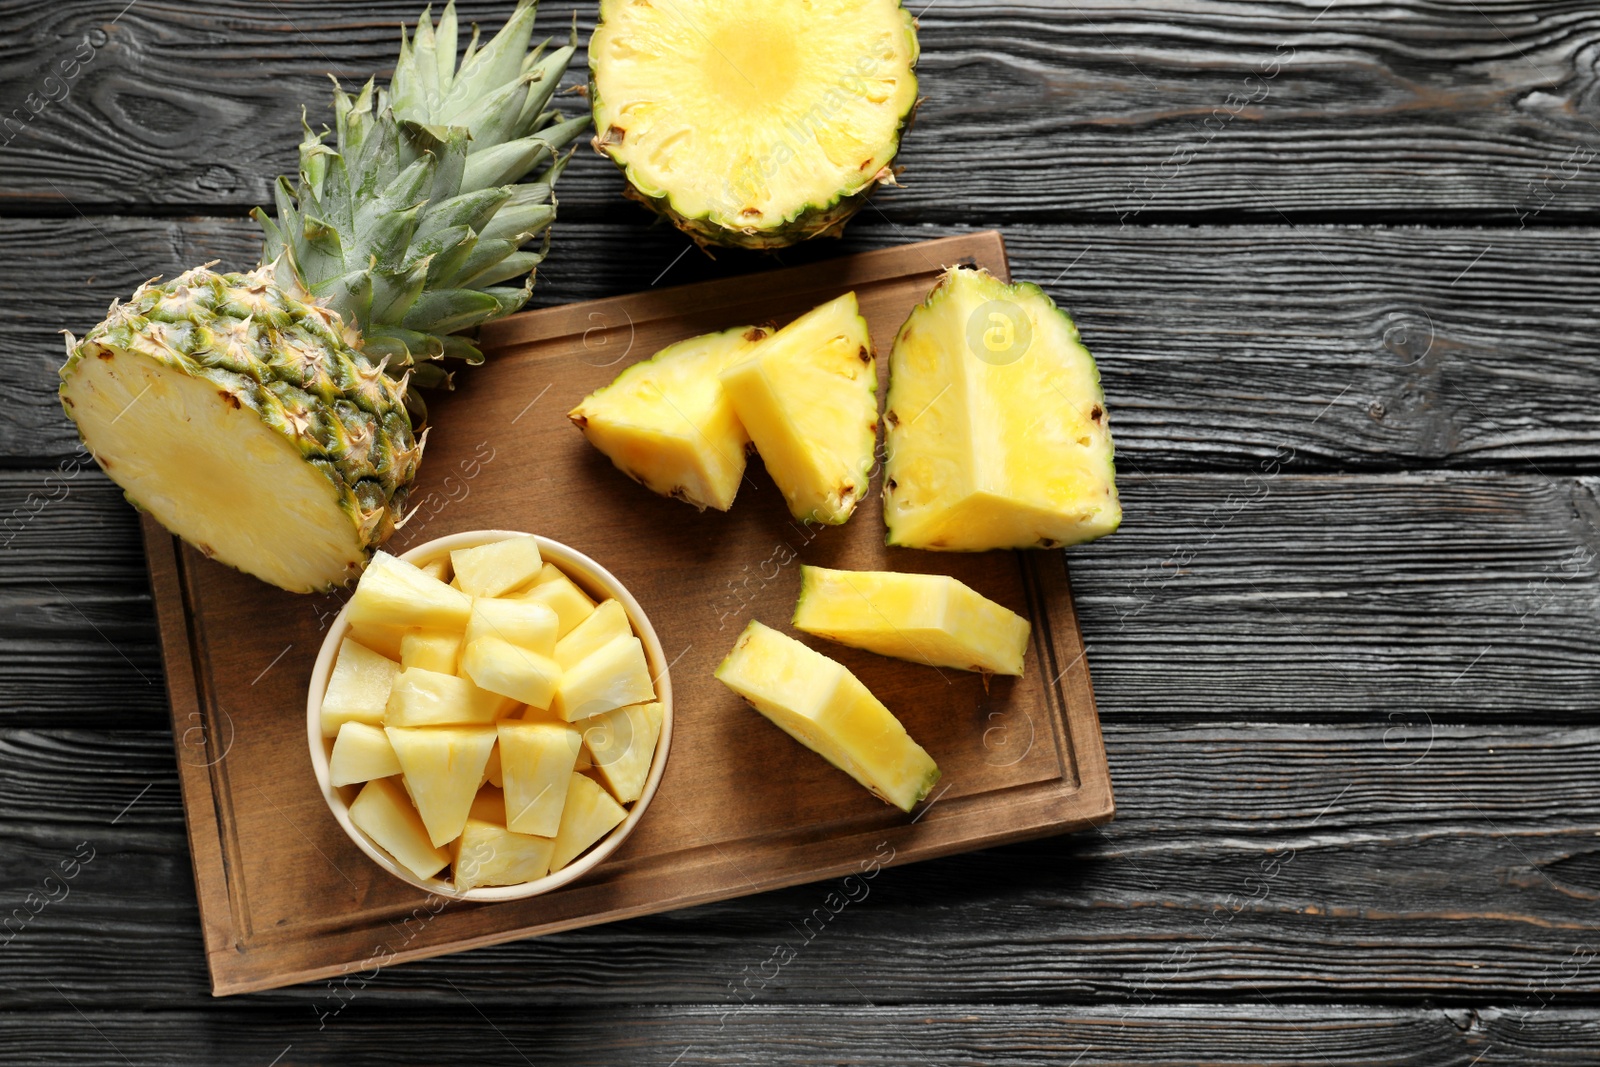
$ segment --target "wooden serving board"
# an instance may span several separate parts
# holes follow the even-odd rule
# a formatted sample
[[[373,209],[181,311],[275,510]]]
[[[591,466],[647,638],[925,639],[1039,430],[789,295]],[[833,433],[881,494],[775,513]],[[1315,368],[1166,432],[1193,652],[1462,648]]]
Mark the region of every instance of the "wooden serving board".
[[[887,385],[886,354],[899,326],[946,265],[965,262],[1007,275],[1002,238],[987,231],[769,273],[519,314],[483,331],[488,363],[457,375],[458,391],[436,399],[414,517],[388,547],[397,552],[447,533],[483,528],[521,529],[558,539],[597,559],[627,585],[650,615],[671,662],[677,724],[664,780],[639,828],[610,861],[573,886],[520,902],[474,905],[427,897],[374,866],[344,835],[317,790],[306,748],[304,709],[312,662],[341,597],[285,594],[206,559],[147,520],[146,543],[161,631],[191,849],[214,993],[221,995],[263,989],[572,928],[1095,825],[1113,816],[1111,787],[1063,552],[944,554],[886,548],[877,487],[843,527],[807,528],[791,520],[757,460],[730,513],[705,512],[652,494],[623,476],[571,426],[565,414],[586,394],[668,343],[709,330],[790,318],[853,287],[880,352],[880,390]],[[821,642],[810,642],[848,666],[893,710],[942,767],[944,778],[914,817],[893,810],[770,725],[711,676],[750,617],[785,630],[797,595],[800,564],[948,573],[1034,621],[1024,679],[994,679],[911,664]]]

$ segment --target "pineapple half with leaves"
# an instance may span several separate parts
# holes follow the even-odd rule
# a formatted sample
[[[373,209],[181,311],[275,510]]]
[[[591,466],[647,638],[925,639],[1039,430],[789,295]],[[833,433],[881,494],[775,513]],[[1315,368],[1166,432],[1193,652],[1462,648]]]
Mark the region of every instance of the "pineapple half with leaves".
[[[668,218],[700,244],[762,249],[781,248],[812,237],[837,234],[879,184],[894,184],[892,162],[917,100],[915,19],[895,0],[666,0],[603,0],[589,52],[596,149],[625,171],[628,195]]]
[[[402,27],[400,56],[387,92],[368,84],[353,96],[336,89],[334,143],[306,128],[296,184],[278,179],[275,218],[254,212],[267,234],[260,266],[244,274],[197,267],[168,282],[147,282],[80,341],[69,334],[59,396],[90,451],[131,502],[207,555],[290,591],[313,591],[347,583],[400,523],[424,445],[412,420],[426,415],[413,387],[449,385],[444,358],[480,363],[484,356],[461,332],[524,305],[556,211],[553,186],[568,158],[562,151],[588,123],[588,115],[566,120],[550,106],[574,48],[530,47],[536,5],[522,0],[501,31],[480,48],[476,29],[458,66],[454,5],[446,6],[437,27],[426,10],[409,41]]]

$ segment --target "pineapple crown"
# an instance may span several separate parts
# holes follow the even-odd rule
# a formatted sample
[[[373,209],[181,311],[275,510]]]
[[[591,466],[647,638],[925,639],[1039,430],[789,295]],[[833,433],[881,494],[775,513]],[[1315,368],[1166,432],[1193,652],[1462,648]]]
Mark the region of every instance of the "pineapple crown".
[[[587,114],[569,120],[547,107],[575,50],[572,43],[547,53],[548,40],[530,49],[536,2],[521,0],[505,26],[481,49],[477,27],[458,66],[457,23],[452,1],[435,27],[428,7],[409,41],[401,29],[401,52],[388,90],[375,90],[371,80],[353,97],[335,86],[334,144],[307,126],[299,152],[299,183],[280,177],[275,188],[276,218],[252,212],[266,232],[262,263],[272,267],[280,284],[291,284],[360,330],[359,347],[368,358],[411,369],[419,386],[446,384],[449,376],[432,361],[451,356],[481,363],[482,352],[459,332],[520,309],[530,296],[534,269],[548,251],[550,227],[557,209],[552,187],[570,157],[561,152],[590,121]],[[537,251],[522,247],[543,234]]]

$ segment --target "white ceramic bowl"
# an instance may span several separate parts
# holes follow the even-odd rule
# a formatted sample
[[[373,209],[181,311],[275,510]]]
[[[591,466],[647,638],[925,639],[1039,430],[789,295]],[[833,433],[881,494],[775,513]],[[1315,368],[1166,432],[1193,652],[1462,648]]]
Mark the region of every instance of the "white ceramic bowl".
[[[352,823],[348,810],[361,785],[335,787],[330,784],[329,763],[333,740],[322,735],[319,710],[338,649],[348,631],[347,608],[337,615],[324,641],[312,675],[307,702],[307,726],[311,760],[320,789],[334,817],[356,845],[384,870],[421,890],[452,899],[482,902],[506,901],[531,897],[575,882],[611,855],[638,824],[656,791],[665,768],[673,726],[673,702],[668,666],[658,637],[638,602],[612,574],[583,554],[550,539],[537,537],[541,556],[558,567],[596,600],[615,598],[623,605],[643,645],[663,709],[662,727],[644,790],[622,823],[578,860],[561,870],[535,881],[509,886],[487,886],[461,891],[442,878],[421,879],[402,867]],[[415,547],[400,557],[420,565],[457,550],[524,535],[515,531],[481,530],[446,536]]]

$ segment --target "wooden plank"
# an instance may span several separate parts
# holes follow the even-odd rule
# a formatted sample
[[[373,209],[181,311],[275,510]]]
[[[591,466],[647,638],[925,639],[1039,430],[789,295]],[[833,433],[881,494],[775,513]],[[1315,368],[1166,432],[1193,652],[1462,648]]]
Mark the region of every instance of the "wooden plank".
[[[1600,233],[1590,230],[1532,232],[1318,228],[1046,227],[1017,224],[1005,231],[1016,276],[1039,281],[1075,315],[1103,373],[1122,471],[1245,469],[1293,456],[1292,470],[1492,467],[1553,473],[1592,470],[1600,458],[1600,431],[1589,414],[1600,380],[1595,338],[1600,331],[1593,295],[1600,284]],[[0,283],[13,292],[0,334],[0,456],[66,458],[77,444],[55,394],[63,326],[83,333],[144,278],[212,259],[247,266],[258,250],[252,223],[216,220],[73,219],[0,221]],[[713,263],[667,227],[562,223],[533,299],[542,307],[778,267],[778,260],[724,252]],[[784,254],[780,263],[801,263],[970,228],[908,227],[873,219],[845,239]]]
[[[1251,474],[1122,475],[1126,522],[1116,535],[1070,552],[1078,606],[1104,718],[1132,721],[1233,717],[1299,722],[1430,715],[1435,721],[1590,722],[1600,681],[1600,510],[1597,479],[1463,473],[1399,475],[1300,475],[1267,469]],[[18,725],[154,726],[165,722],[143,564],[129,552],[130,511],[103,476],[85,472],[65,500],[42,507],[11,546],[0,589],[0,721]],[[0,516],[45,492],[44,472],[0,472]]]
[[[928,97],[902,155],[907,187],[881,196],[879,208],[897,220],[1083,221],[1224,215],[1277,223],[1283,217],[1471,217],[1507,222],[1594,218],[1600,203],[1594,127],[1585,110],[1600,22],[1587,3],[1498,0],[1449,8],[1408,0],[1396,6],[1184,2],[1032,3],[933,4],[921,9],[921,91]],[[140,5],[121,14],[118,0],[68,5],[29,0],[9,5],[7,46],[0,53],[0,97],[16,110],[29,98],[52,100],[0,154],[0,202],[10,211],[166,207],[271,203],[271,179],[293,168],[301,104],[311,105],[313,122],[327,120],[329,72],[352,84],[393,65],[399,23],[417,15],[410,0],[323,5],[297,0],[268,5],[232,0],[203,5]],[[563,208],[585,216],[621,210],[615,169],[586,151],[563,183]],[[593,25],[593,5],[546,1],[540,22],[563,37],[575,9],[584,42]],[[498,25],[504,6],[472,1],[462,14]],[[64,61],[87,55],[67,82],[45,82]],[[587,59],[580,54],[568,79],[578,82]]]
[[[794,932],[838,884],[810,886],[389,968],[360,988],[360,1004],[405,1006],[451,985],[475,1004],[545,1014],[647,1003],[738,1005],[728,986],[758,972],[775,946],[806,939],[801,957],[761,990],[756,1007],[853,999],[842,974],[876,1002],[925,1004],[1119,1002],[1149,1010],[1201,1001],[1430,999],[1455,1004],[1598,1003],[1600,966],[1569,967],[1573,953],[1594,945],[1592,903],[1600,888],[1600,729],[1435,725],[1400,717],[1375,724],[1295,727],[1236,721],[1207,726],[1108,725],[1105,737],[1119,793],[1119,820],[1103,830],[883,871],[811,940]],[[168,732],[2,731],[0,743],[0,912],[11,913],[81,841],[98,850],[63,899],[42,909],[0,951],[0,1004],[11,1011],[59,1009],[57,989],[86,1008],[189,1007],[208,990]],[[253,996],[251,1004],[293,1003],[311,1017],[339,1002],[324,982]]]
[[[1184,1005],[1140,1010],[1125,1017],[1117,1006],[1053,1007],[964,1004],[947,1007],[871,1006],[853,991],[849,1003],[810,1007],[765,1007],[724,1019],[718,1009],[626,1005],[593,1009],[581,1001],[543,1018],[511,1006],[474,1011],[454,993],[402,1009],[357,1008],[320,1030],[304,1011],[250,1009],[231,1002],[181,1011],[150,1013],[102,1011],[87,1003],[81,1015],[64,1008],[0,1020],[0,1038],[30,1064],[106,1062],[119,1053],[129,1065],[211,1065],[224,1055],[232,1062],[298,1064],[455,1061],[469,1048],[473,1063],[525,1067],[528,1062],[659,1067],[761,1063],[848,1063],[871,1067],[916,1063],[1005,1067],[1092,1067],[1160,1063],[1263,1067],[1364,1067],[1377,1063],[1469,1067],[1475,1062],[1545,1067],[1589,1063],[1600,1053],[1600,1014],[1591,1009],[1456,1008],[1278,1004]]]

